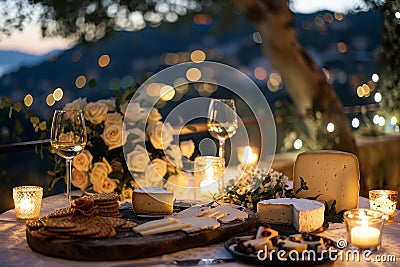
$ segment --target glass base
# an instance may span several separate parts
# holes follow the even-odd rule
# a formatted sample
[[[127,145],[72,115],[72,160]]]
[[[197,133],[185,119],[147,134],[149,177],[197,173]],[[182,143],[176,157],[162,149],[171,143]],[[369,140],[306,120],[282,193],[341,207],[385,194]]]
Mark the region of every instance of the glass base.
[[[350,244],[348,248],[347,249],[347,250],[351,250],[366,251],[375,252],[381,249],[381,245],[374,246],[368,247],[361,247],[351,244]]]

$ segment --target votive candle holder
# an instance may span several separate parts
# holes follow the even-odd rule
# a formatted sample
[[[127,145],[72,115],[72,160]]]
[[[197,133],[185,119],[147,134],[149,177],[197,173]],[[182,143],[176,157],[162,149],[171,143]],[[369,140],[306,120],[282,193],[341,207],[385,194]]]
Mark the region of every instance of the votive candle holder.
[[[13,197],[15,208],[16,218],[19,220],[35,219],[39,218],[40,214],[41,202],[43,195],[43,188],[39,186],[19,186],[13,188]]]
[[[389,216],[389,222],[393,222],[395,218],[396,214],[396,208],[397,204],[398,192],[393,190],[370,190],[369,193],[369,199],[370,209],[377,210],[384,212],[385,214]]]

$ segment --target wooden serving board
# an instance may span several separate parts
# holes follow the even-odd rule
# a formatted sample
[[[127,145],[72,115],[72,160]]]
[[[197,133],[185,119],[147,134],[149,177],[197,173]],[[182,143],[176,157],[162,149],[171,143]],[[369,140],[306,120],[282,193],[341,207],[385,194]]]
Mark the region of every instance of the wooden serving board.
[[[238,221],[232,222],[228,224],[223,224],[218,228],[214,230],[205,230],[189,234],[179,231],[163,234],[148,236],[141,236],[133,232],[123,232],[112,238],[100,239],[78,239],[70,240],[53,239],[41,240],[33,237],[28,228],[26,231],[27,241],[32,250],[50,256],[68,259],[93,261],[134,259],[148,257],[157,256],[182,250],[224,241],[235,235],[254,229],[256,222],[256,215],[250,210],[244,209],[249,215],[248,219],[242,222]]]

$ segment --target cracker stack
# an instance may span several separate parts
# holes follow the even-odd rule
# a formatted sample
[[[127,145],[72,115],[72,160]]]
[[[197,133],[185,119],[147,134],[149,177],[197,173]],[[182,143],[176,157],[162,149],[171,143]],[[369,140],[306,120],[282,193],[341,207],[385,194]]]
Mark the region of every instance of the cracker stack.
[[[114,193],[107,193],[103,194],[95,194],[91,197],[94,201],[94,205],[98,215],[104,217],[110,217],[119,218],[123,217],[119,210],[118,194]]]

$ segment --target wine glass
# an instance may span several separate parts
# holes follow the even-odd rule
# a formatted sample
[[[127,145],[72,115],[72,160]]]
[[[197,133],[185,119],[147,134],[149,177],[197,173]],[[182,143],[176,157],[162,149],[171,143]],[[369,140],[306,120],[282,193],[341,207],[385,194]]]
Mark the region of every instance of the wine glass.
[[[235,134],[238,127],[235,104],[233,99],[212,99],[209,106],[208,119],[207,127],[210,134],[215,138],[219,140],[219,157],[225,158],[225,143],[226,139],[231,138]]]
[[[71,182],[72,162],[73,158],[83,151],[87,141],[85,122],[82,110],[55,110],[51,128],[51,145],[54,151],[61,157],[66,158],[66,178],[65,176],[67,198],[69,205],[71,202]]]

